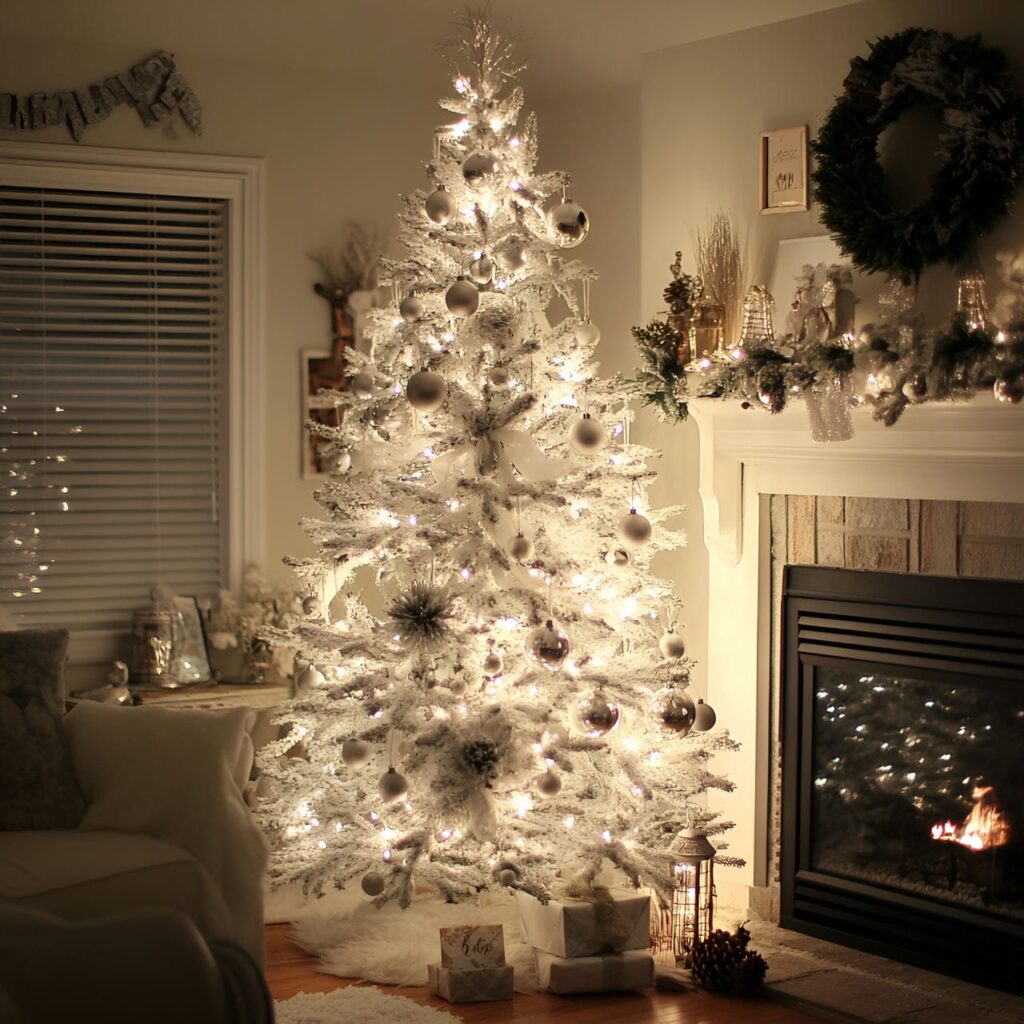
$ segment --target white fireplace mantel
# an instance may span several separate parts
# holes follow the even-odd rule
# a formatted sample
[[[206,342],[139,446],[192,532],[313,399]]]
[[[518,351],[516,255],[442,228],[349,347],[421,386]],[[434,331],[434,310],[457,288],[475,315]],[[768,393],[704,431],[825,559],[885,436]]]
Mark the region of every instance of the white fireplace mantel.
[[[699,399],[689,406],[700,431],[699,491],[703,507],[705,544],[709,548],[707,694],[720,722],[741,745],[740,752],[720,755],[720,767],[736,784],[735,792],[721,795],[715,804],[737,827],[729,833],[730,853],[745,858],[747,867],[722,871],[726,883],[766,885],[769,809],[771,646],[771,572],[769,496],[774,494],[1008,502],[1024,503],[1024,408],[1000,404],[984,394],[967,403],[939,403],[908,407],[898,424],[889,428],[872,420],[869,408],[854,411],[855,436],[849,441],[823,444],[811,440],[807,412],[800,400],[778,415],[741,407],[739,402]]]

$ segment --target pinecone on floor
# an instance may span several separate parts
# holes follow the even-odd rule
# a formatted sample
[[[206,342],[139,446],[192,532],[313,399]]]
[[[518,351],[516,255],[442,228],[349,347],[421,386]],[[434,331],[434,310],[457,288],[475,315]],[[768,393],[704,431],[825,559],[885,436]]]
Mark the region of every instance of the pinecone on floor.
[[[718,928],[708,938],[696,944],[692,952],[692,971],[695,982],[702,987],[712,991],[733,995],[748,994],[762,984],[768,966],[764,958],[754,951],[747,948],[751,937],[749,931],[741,925],[733,935]]]

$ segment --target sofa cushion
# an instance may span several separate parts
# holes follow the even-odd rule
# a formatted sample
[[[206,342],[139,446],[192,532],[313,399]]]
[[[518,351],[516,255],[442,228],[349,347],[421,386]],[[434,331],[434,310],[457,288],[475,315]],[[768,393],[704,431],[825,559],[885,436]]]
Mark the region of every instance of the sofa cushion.
[[[68,634],[66,630],[0,630],[0,830],[74,828],[82,818],[84,805],[72,765],[69,745],[61,727],[65,698],[64,669],[67,657]]]

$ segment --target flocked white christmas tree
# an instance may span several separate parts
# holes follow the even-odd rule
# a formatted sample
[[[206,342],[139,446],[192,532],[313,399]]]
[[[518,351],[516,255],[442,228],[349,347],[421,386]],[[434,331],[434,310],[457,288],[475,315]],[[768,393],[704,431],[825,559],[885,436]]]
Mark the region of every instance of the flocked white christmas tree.
[[[350,353],[351,389],[334,395],[345,414],[341,428],[316,428],[330,438],[335,470],[316,496],[327,517],[304,522],[320,557],[289,560],[307,593],[301,624],[270,639],[296,646],[305,660],[286,714],[287,735],[264,750],[258,809],[273,846],[272,876],[277,884],[298,880],[313,894],[359,882],[369,895],[407,905],[416,886],[432,888],[447,900],[468,898],[491,886],[517,887],[544,898],[557,876],[595,876],[608,864],[665,895],[670,888],[673,841],[688,826],[719,834],[729,827],[706,808],[705,792],[732,787],[710,769],[713,752],[734,747],[708,707],[694,702],[670,584],[649,571],[653,554],[683,545],[683,536],[666,525],[681,509],[645,507],[652,451],[628,441],[630,414],[621,381],[598,379],[594,355],[600,332],[589,320],[590,268],[563,255],[586,238],[589,219],[567,195],[569,178],[561,172],[537,173],[537,119],[525,116],[509,46],[479,17],[470,17],[467,38],[454,52],[454,94],[440,104],[456,118],[437,132],[428,173],[434,190],[406,196],[399,220],[406,259],[383,264],[397,302],[371,315],[367,351]]]

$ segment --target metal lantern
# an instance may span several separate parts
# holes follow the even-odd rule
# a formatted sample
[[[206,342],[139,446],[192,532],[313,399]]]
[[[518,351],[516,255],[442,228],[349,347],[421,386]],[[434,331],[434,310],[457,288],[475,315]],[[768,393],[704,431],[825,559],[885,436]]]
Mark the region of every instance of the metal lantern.
[[[672,904],[672,929],[673,947],[676,958],[687,964],[695,944],[709,937],[713,926],[713,904],[715,896],[713,877],[713,862],[716,850],[702,830],[690,828],[683,831],[677,842],[677,851],[670,865],[675,882]]]

